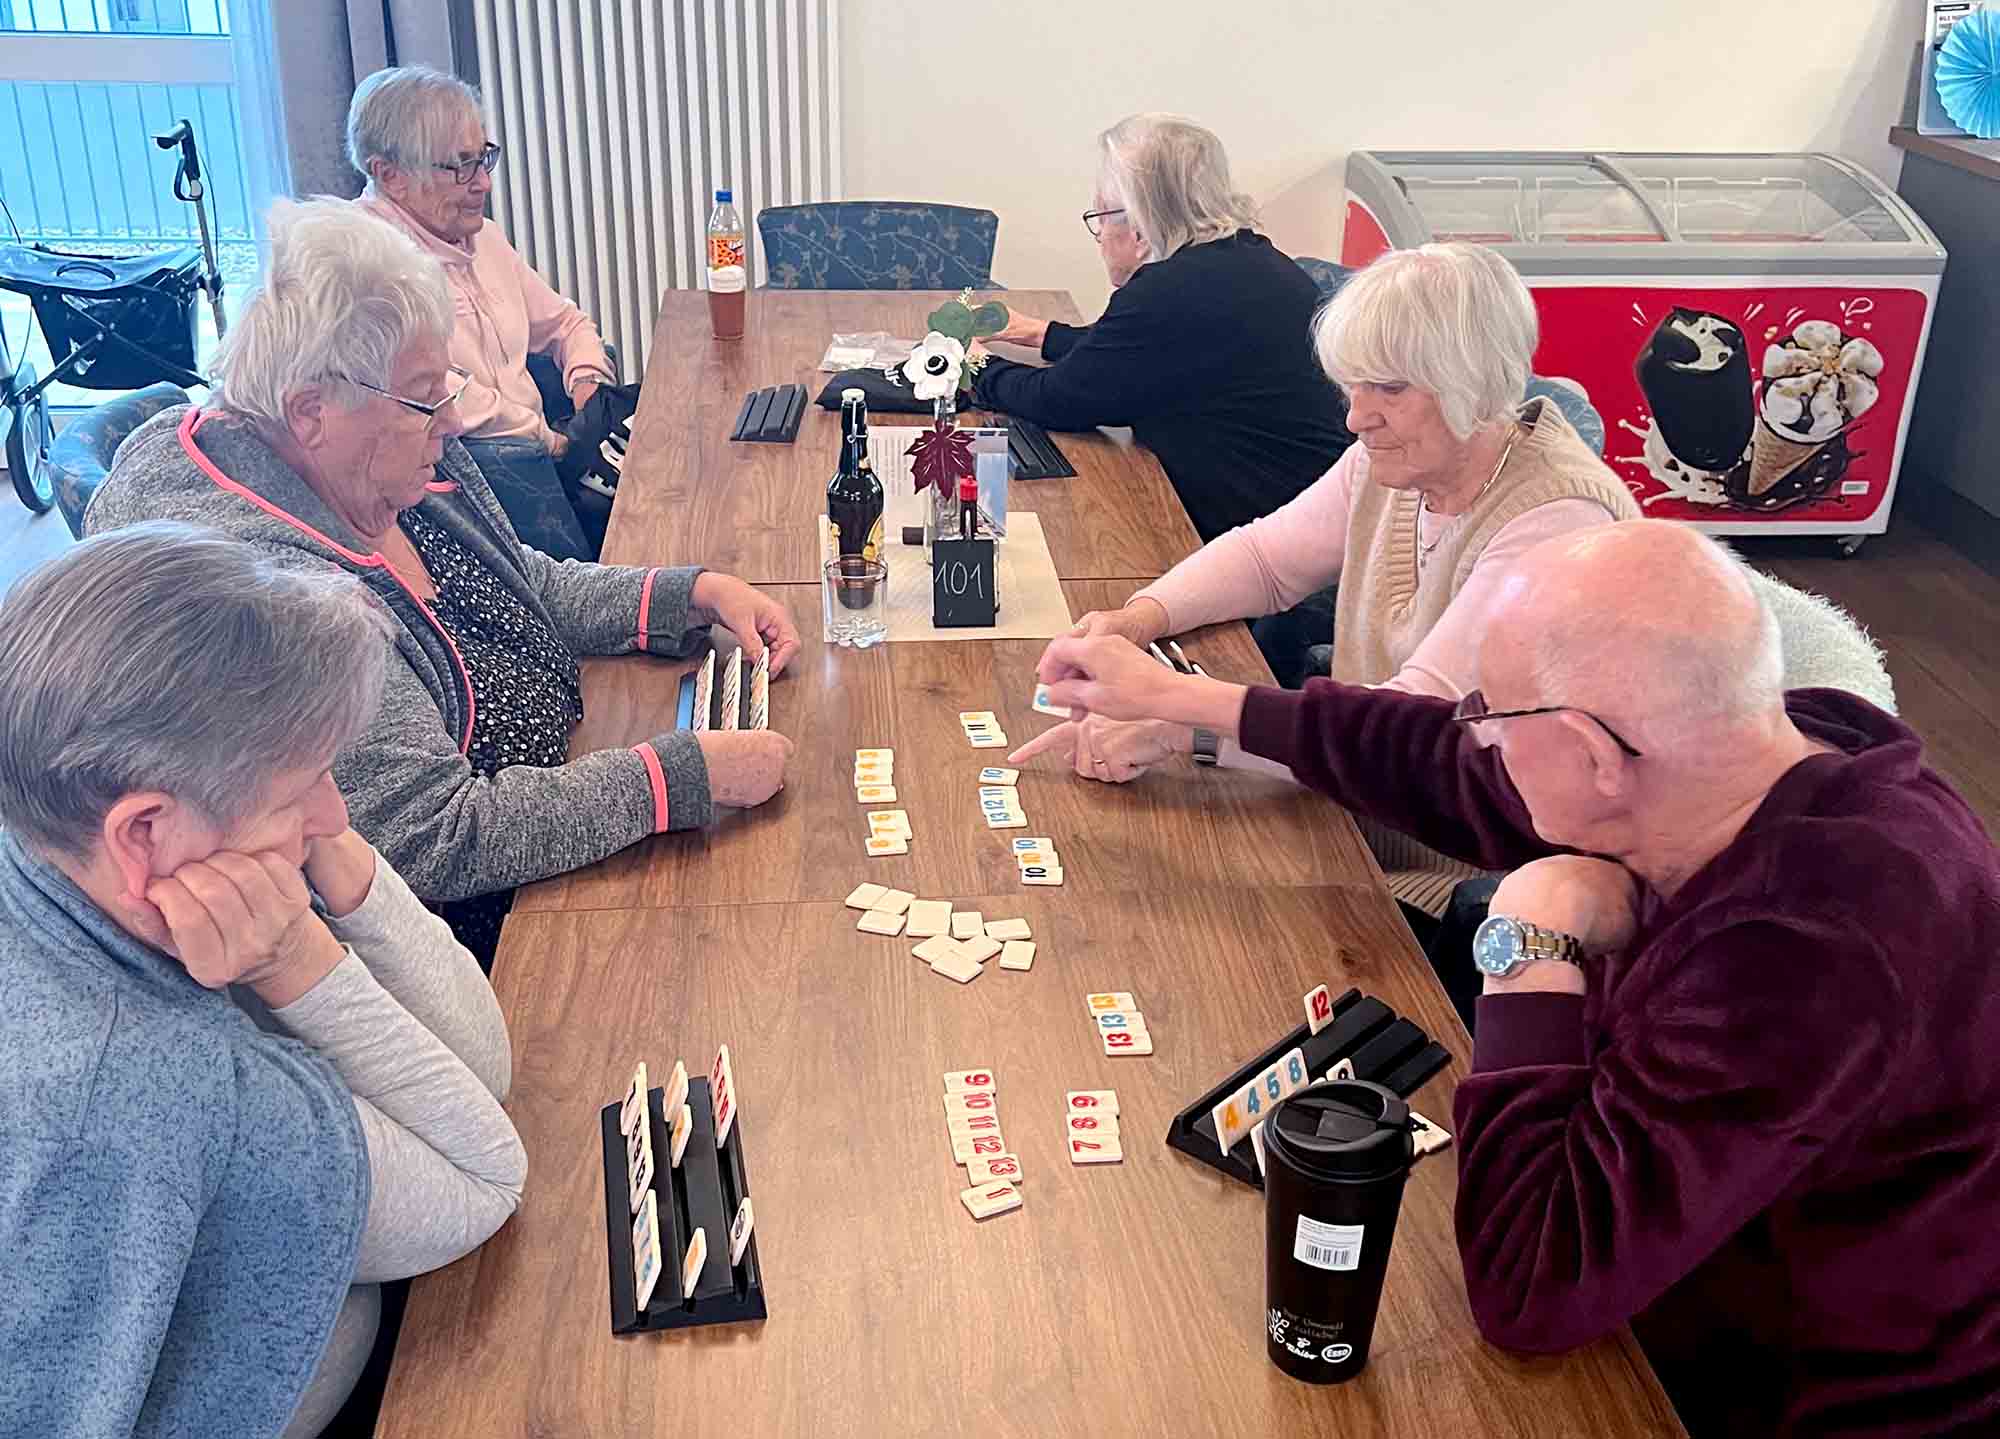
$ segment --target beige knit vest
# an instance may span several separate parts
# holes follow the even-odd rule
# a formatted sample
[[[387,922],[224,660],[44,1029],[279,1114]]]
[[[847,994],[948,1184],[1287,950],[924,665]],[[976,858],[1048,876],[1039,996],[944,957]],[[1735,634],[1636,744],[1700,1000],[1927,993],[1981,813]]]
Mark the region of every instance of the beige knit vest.
[[[1571,497],[1595,501],[1617,520],[1638,518],[1640,512],[1625,485],[1581,439],[1552,402],[1538,397],[1522,407],[1518,418],[1523,431],[1495,484],[1447,529],[1417,571],[1419,492],[1388,490],[1362,477],[1355,483],[1336,602],[1331,677],[1350,684],[1377,684],[1393,676],[1416,650],[1467,581],[1487,544],[1509,522],[1544,504]],[[1397,897],[1434,915],[1441,913],[1456,882],[1483,873],[1369,821],[1358,821]]]

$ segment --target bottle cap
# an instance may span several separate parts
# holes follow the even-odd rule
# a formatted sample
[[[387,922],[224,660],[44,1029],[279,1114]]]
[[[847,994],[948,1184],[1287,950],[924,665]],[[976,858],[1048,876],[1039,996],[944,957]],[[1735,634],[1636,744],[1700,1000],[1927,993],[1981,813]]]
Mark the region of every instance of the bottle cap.
[[[715,198],[718,203],[733,203],[733,192],[729,189],[717,189],[715,192]]]
[[[842,389],[841,396],[843,403],[851,401],[865,401],[867,397],[866,391],[859,386]]]

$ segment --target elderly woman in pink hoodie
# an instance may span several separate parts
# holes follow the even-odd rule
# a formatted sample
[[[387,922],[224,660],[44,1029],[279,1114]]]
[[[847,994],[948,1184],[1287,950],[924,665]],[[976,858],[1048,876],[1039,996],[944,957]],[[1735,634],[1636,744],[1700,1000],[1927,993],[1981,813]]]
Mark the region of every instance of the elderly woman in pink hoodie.
[[[522,539],[556,558],[597,559],[609,507],[570,474],[583,466],[563,463],[574,439],[577,460],[601,441],[613,397],[594,407],[590,403],[601,385],[615,383],[614,369],[592,320],[525,263],[484,211],[500,149],[489,139],[477,92],[454,77],[423,66],[379,70],[356,87],[347,121],[349,162],[368,179],[360,206],[400,227],[443,264],[457,314],[449,361],[473,380],[456,403],[462,438]],[[525,364],[529,353],[551,355],[578,416],[564,431],[548,424],[541,395]]]

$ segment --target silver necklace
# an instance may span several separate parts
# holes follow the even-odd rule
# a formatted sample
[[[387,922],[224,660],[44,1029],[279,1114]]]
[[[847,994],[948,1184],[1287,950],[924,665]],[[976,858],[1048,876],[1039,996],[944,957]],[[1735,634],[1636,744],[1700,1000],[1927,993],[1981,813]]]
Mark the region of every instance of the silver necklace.
[[[1420,513],[1413,529],[1414,565],[1421,572],[1424,560],[1441,544],[1450,528],[1448,523],[1428,545],[1421,541],[1421,512],[1429,510],[1428,496],[1420,500]],[[1518,430],[1510,425],[1509,438],[1492,472],[1460,515],[1469,512],[1491,489],[1497,481],[1510,457],[1518,437]],[[1461,516],[1442,517],[1454,521]]]

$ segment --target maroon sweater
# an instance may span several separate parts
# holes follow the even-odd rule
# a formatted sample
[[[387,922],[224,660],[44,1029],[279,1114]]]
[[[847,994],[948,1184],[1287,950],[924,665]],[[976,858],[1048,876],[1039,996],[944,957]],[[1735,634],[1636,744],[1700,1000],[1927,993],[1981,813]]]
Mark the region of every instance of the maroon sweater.
[[[1506,1348],[1550,1353],[1586,1343],[1631,1320],[1695,1364],[1725,1393],[1728,1429],[1798,1435],[2000,1433],[2000,860],[1976,817],[1920,759],[1920,741],[1901,723],[1845,692],[1806,689],[1786,698],[1797,727],[1839,752],[1806,758],[1782,777],[1733,843],[1668,899],[1643,889],[1637,935],[1626,953],[1586,961],[1586,996],[1522,994],[1481,998],[1472,1071],[1456,1094],[1460,1152],[1457,1231],[1471,1305],[1483,1334]],[[1303,693],[1252,688],[1242,715],[1242,743],[1344,804],[1471,862],[1507,869],[1548,853],[1493,748],[1479,747],[1442,700],[1313,680]]]

